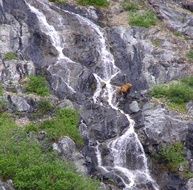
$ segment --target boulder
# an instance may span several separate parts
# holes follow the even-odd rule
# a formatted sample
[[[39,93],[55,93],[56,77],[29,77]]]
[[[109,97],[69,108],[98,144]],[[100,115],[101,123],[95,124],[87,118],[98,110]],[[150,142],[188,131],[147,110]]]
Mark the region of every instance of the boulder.
[[[12,182],[13,181],[9,180],[6,182],[2,182],[0,179],[0,190],[14,190],[14,188],[12,186]]]
[[[130,105],[129,104],[129,109],[132,111],[130,112],[137,113],[140,109],[137,101],[132,101]]]
[[[193,178],[191,178],[191,180],[190,178],[186,184],[187,190],[192,190],[193,188]]]
[[[53,149],[55,150],[66,160],[73,162],[76,167],[77,171],[81,172],[81,173],[86,175],[87,174],[87,170],[85,164],[85,160],[83,156],[76,148],[76,146],[73,140],[70,138],[66,136],[66,137],[61,138],[58,142],[53,144]]]

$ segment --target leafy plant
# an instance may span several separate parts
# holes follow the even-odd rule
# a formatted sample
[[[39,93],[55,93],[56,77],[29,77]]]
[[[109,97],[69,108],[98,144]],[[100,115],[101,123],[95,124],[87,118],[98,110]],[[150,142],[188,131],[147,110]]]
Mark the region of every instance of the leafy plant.
[[[29,137],[26,133],[21,127],[17,127],[13,120],[9,116],[5,114],[1,114],[0,117],[0,175],[4,180],[12,179],[15,189],[22,190],[32,190],[36,189],[43,190],[68,190],[72,189],[81,190],[98,190],[98,183],[88,178],[84,177],[77,173],[72,165],[66,161],[60,160],[58,156],[53,151],[47,152],[44,151],[38,141]]]
[[[163,85],[154,86],[152,90],[151,91],[151,96],[155,97],[156,98],[164,98],[169,106],[170,107],[175,109],[176,110],[180,110],[182,111],[186,109],[185,106],[185,104],[192,100],[193,100],[193,77],[188,77],[173,83],[175,82]]]
[[[18,58],[16,53],[14,52],[8,52],[4,54],[4,60],[8,60],[6,61],[11,60],[17,60]]]
[[[179,169],[180,165],[186,162],[185,156],[184,153],[184,147],[182,143],[178,142],[177,143],[163,147],[159,153],[159,159],[163,159],[166,163],[169,169],[173,171],[177,171]]]
[[[109,3],[108,2],[107,0],[78,0],[78,3],[81,5],[86,6],[91,5],[92,6],[103,7],[107,7]]]
[[[66,2],[66,0],[50,0],[48,1],[60,4],[65,4]]]
[[[46,121],[40,125],[40,129],[41,129],[45,130],[48,134],[48,135],[52,140],[56,140],[62,136],[68,136],[74,140],[77,144],[82,145],[83,143],[82,137],[81,136],[77,127],[79,119],[77,112],[71,109],[60,109],[62,110],[58,110],[56,116],[53,120]]]
[[[54,108],[52,104],[47,100],[40,100],[37,105],[37,109],[33,115],[31,116],[37,117],[41,117],[52,112],[53,112]]]
[[[28,81],[27,82],[26,87],[26,91],[30,93],[34,93],[40,96],[48,96],[49,94],[48,82],[46,81],[45,77],[41,76],[30,76]]]
[[[53,119],[45,121],[39,125],[36,124],[30,125],[25,129],[28,131],[33,131],[37,132],[38,130],[42,130],[46,131],[50,140],[54,140],[55,141],[59,139],[60,137],[64,136],[68,136],[74,140],[78,145],[82,145],[83,144],[83,140],[81,136],[77,127],[78,125],[79,120],[79,116],[77,112],[75,110],[69,109],[59,109],[61,110],[57,110],[56,116]]]
[[[154,25],[156,25],[157,20],[158,20],[155,14],[153,13],[155,12],[149,11],[145,11],[143,12],[131,12],[129,15],[129,24],[133,26],[136,26],[148,28]]]

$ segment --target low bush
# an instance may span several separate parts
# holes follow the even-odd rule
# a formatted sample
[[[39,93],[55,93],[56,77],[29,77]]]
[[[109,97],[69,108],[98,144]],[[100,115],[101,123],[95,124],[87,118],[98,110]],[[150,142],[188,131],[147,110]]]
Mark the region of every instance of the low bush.
[[[46,77],[40,76],[30,76],[28,81],[27,82],[25,88],[26,86],[26,91],[30,93],[34,93],[40,96],[48,96],[50,94],[49,91],[48,83],[45,78]]]
[[[38,125],[36,124],[29,125],[26,129],[29,133],[29,131],[33,131],[37,132],[39,130],[45,130],[50,140],[55,141],[57,141],[60,137],[64,136],[68,136],[75,141],[76,144],[81,146],[83,144],[83,140],[79,132],[78,125],[79,120],[79,116],[77,112],[75,110],[69,109],[61,109],[56,111],[56,114],[54,118],[50,120],[45,121],[42,123]]]
[[[4,60],[8,60],[6,61],[11,60],[17,60],[18,58],[16,53],[12,52],[8,52],[4,54]]]
[[[159,153],[160,157],[161,160],[162,158],[164,162],[165,161],[168,166],[170,170],[177,171],[179,168],[181,164],[185,163],[186,159],[185,158],[184,151],[184,147],[182,143],[178,142],[177,143],[163,147]]]
[[[82,145],[83,143],[82,137],[81,136],[77,127],[78,125],[79,120],[79,116],[75,110],[69,109],[60,109],[62,110],[58,110],[56,116],[53,120],[50,120],[46,121],[40,125],[40,129],[45,130],[48,134],[49,138],[50,138],[53,140],[57,140],[61,137],[64,136],[68,136],[74,140],[77,144]]]
[[[175,82],[163,85],[154,86],[152,90],[151,91],[151,96],[155,97],[156,98],[163,98],[165,99],[167,104],[172,108],[183,111],[184,109],[185,111],[185,106],[189,101],[193,100],[193,77],[188,77],[173,83]]]
[[[22,127],[17,127],[13,120],[5,114],[1,114],[0,117],[0,175],[3,180],[12,179],[13,181],[14,188],[20,190],[32,190],[36,189],[43,190],[68,190],[72,189],[81,190],[97,190],[99,186],[98,183],[88,178],[84,177],[77,173],[70,163],[60,160],[58,156],[52,151],[46,153],[42,148],[38,141],[29,137]]]
[[[65,4],[66,2],[66,0],[50,0],[48,1],[60,4]]]
[[[148,28],[152,26],[156,25],[157,20],[158,20],[155,14],[153,13],[155,12],[149,11],[138,12],[140,11],[136,12],[131,12],[129,15],[129,24],[133,26],[136,26]]]
[[[108,2],[107,0],[78,0],[78,3],[81,5],[86,6],[90,6],[103,7],[107,7],[109,3]]]

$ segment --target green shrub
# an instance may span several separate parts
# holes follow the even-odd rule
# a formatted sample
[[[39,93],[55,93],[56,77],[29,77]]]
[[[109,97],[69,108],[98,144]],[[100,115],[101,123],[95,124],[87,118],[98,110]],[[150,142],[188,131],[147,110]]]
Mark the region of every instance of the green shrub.
[[[193,100],[193,77],[188,77],[174,83],[170,83],[166,85],[162,85],[154,86],[152,90],[151,91],[151,96],[155,97],[156,98],[164,98],[166,101],[170,108],[174,108],[176,110],[184,112],[186,110],[185,106],[189,101]]]
[[[104,7],[108,6],[108,4],[109,4],[107,0],[78,0],[78,3],[81,5],[85,6],[92,5],[90,6]]]
[[[133,26],[136,26],[148,28],[154,25],[156,25],[157,19],[156,14],[155,16],[154,12],[150,11],[146,11],[142,12],[131,12],[129,15],[129,24]]]
[[[46,81],[45,77],[41,76],[30,76],[28,81],[27,82],[26,87],[26,91],[30,93],[34,93],[40,96],[48,96],[49,94],[48,82]]]
[[[0,84],[0,96],[4,96],[3,95],[4,90],[2,84]]]
[[[191,49],[186,55],[189,60],[192,61],[193,59],[193,50]]]
[[[6,115],[0,115],[0,175],[4,180],[12,179],[14,187],[19,190],[32,190],[36,189],[43,190],[68,190],[72,189],[81,190],[97,190],[99,185],[98,183],[88,178],[82,176],[76,172],[72,165],[64,161],[60,160],[56,154],[52,151],[46,153],[42,148],[40,144],[34,139],[30,139],[23,129],[22,127],[17,127],[16,124]]]
[[[48,1],[60,4],[65,4],[66,2],[66,0],[50,0]]]
[[[193,88],[193,76],[189,76],[191,77],[187,77],[181,80],[184,84],[192,88]]]
[[[18,58],[16,53],[12,52],[8,52],[4,54],[4,60],[17,60]]]
[[[182,163],[183,165],[186,161],[184,153],[184,147],[182,143],[178,142],[177,143],[163,147],[159,153],[159,159],[162,159],[160,160],[165,161],[169,169],[173,171],[177,171],[181,165]]]
[[[79,120],[79,116],[75,110],[69,109],[60,109],[62,110],[58,110],[56,116],[53,120],[50,120],[46,121],[40,125],[40,129],[45,130],[48,134],[48,135],[52,140],[56,140],[63,136],[68,136],[74,140],[77,144],[82,145],[83,143],[82,137],[81,136],[77,127],[78,125]]]
[[[123,6],[124,10],[129,11],[135,11],[139,10],[139,5],[137,3],[126,0],[125,0],[123,4]]]
[[[54,111],[54,108],[52,104],[47,100],[40,100],[37,105],[37,109],[33,115],[35,117],[41,117]]]

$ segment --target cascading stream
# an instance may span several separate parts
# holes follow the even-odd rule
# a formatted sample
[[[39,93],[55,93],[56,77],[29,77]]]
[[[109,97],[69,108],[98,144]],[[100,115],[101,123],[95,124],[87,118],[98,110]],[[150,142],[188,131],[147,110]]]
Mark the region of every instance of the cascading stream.
[[[73,63],[73,61],[64,55],[62,51],[63,49],[61,40],[60,35],[53,26],[49,24],[47,20],[45,15],[36,8],[28,3],[26,3],[31,11],[32,12],[37,16],[39,23],[40,28],[45,34],[49,36],[53,45],[56,49],[58,52],[58,61],[63,60],[67,61],[65,62]],[[77,92],[70,86],[69,82],[69,78],[67,81],[64,81],[70,90],[74,93]],[[49,71],[49,68],[48,69]]]
[[[112,156],[114,157],[113,166],[110,171],[108,166],[104,166],[101,154],[99,148],[100,144],[98,143],[96,147],[96,154],[98,161],[98,166],[104,169],[104,171],[109,172],[112,170],[121,178],[125,186],[124,190],[132,190],[136,185],[141,183],[141,180],[152,183],[154,190],[158,190],[157,185],[151,177],[147,165],[147,159],[144,152],[142,145],[134,129],[135,122],[131,119],[129,115],[120,110],[116,104],[115,98],[116,96],[116,89],[112,84],[111,86],[111,81],[120,71],[115,65],[113,56],[110,52],[107,47],[105,38],[101,28],[92,22],[90,20],[79,15],[65,10],[60,10],[62,11],[76,17],[81,23],[83,23],[92,28],[92,29],[96,34],[100,43],[100,47],[101,65],[103,69],[103,74],[101,75],[94,73],[97,83],[97,88],[93,96],[93,101],[97,104],[102,104],[99,99],[105,99],[108,103],[111,108],[122,114],[126,116],[130,124],[127,129],[125,133],[112,140],[108,143],[108,147]],[[53,45],[58,52],[58,61],[65,60],[72,63],[73,61],[64,55],[62,51],[63,49],[59,32],[51,25],[48,22],[45,15],[39,10],[33,6],[28,3],[26,3],[31,11],[37,16],[39,23],[40,28],[45,34],[49,36]],[[142,166],[132,169],[127,168],[127,162],[126,164],[127,154],[127,147],[130,143],[134,144],[132,155],[137,159],[140,159]],[[40,2],[45,5],[48,10],[50,10],[49,3],[43,2]],[[70,83],[66,81],[66,83],[71,90],[75,93],[74,89],[68,84]],[[105,83],[105,88],[103,87]]]

